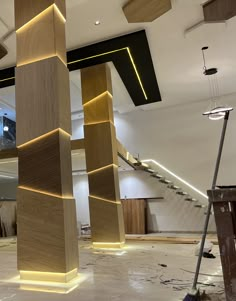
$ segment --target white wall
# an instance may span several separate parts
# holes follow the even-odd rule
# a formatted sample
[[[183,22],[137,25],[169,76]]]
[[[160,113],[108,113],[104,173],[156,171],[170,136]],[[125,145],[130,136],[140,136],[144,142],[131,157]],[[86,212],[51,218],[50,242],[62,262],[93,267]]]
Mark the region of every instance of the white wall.
[[[207,117],[203,117],[202,113],[207,108],[208,102],[204,101],[199,101],[153,110],[145,111],[139,110],[124,114],[115,113],[115,123],[118,138],[129,151],[134,155],[140,154],[140,159],[154,159],[182,178],[189,182],[204,193],[211,187],[212,180],[222,127],[223,120],[217,121],[210,121]],[[235,138],[236,128],[236,113],[234,110],[230,116],[227,130],[218,179],[218,183],[222,185],[235,184],[236,178],[236,142]],[[73,122],[73,138],[79,138],[83,137],[83,120],[79,120]],[[221,102],[234,106],[235,101],[228,99]]]
[[[121,198],[156,198],[156,199],[148,200],[147,205],[148,232],[201,232],[202,230],[205,216],[203,208],[194,208],[193,203],[184,201],[184,197],[176,194],[173,190],[169,189],[166,184],[162,184],[158,180],[151,177],[148,174],[141,171],[125,171],[119,172],[120,188]],[[88,188],[87,175],[73,177],[74,185],[74,194],[76,199],[77,213],[78,221],[83,224],[90,224],[88,202]],[[211,217],[209,231],[215,231],[215,224]],[[157,199],[163,196],[164,199]]]

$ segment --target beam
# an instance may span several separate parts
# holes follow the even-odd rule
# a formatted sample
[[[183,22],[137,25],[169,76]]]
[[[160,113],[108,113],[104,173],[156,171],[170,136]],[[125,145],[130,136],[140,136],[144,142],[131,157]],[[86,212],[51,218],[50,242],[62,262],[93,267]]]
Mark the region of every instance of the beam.
[[[129,23],[151,22],[158,18],[167,12],[172,8],[171,1],[172,0],[129,0],[123,7],[123,11]]]

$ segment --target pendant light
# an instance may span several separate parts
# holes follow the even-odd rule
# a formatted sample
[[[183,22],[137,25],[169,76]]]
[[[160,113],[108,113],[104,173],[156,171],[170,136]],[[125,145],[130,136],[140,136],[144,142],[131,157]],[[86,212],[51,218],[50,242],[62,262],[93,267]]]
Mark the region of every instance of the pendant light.
[[[224,118],[226,113],[232,110],[232,108],[230,107],[220,105],[219,102],[220,97],[218,81],[217,77],[218,69],[214,67],[214,68],[206,68],[205,51],[209,48],[206,46],[202,48],[202,53],[204,65],[203,70],[204,70],[203,74],[208,78],[210,94],[210,105],[207,111],[202,114],[206,116],[211,120],[219,120]]]

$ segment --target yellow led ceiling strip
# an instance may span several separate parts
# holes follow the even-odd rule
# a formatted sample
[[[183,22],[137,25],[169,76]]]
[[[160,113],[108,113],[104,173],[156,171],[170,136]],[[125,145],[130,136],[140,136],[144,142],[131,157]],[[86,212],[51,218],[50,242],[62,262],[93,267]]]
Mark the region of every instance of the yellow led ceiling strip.
[[[103,56],[114,53],[121,51],[126,50],[128,54],[134,70],[140,86],[144,96],[147,101],[148,99],[148,97],[144,88],[141,78],[137,69],[137,67],[135,63],[129,47],[124,47],[126,48],[123,48],[107,52],[102,53],[97,55],[92,56],[77,60],[67,63],[67,65],[69,65],[81,62],[87,60],[102,56]],[[0,82],[12,79],[15,79],[15,77],[11,77],[6,79],[0,80]]]

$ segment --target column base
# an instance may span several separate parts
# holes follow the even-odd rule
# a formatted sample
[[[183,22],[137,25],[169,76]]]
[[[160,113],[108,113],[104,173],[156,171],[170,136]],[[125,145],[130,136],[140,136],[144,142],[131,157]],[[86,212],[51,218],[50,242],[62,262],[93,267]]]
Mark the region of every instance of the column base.
[[[93,248],[98,249],[98,248],[107,249],[120,249],[124,247],[125,246],[125,242],[94,242],[92,243],[93,247]]]
[[[66,273],[62,273],[44,272],[24,271],[20,271],[20,278],[21,280],[34,281],[53,282],[66,283],[77,277],[78,270],[76,269]]]

